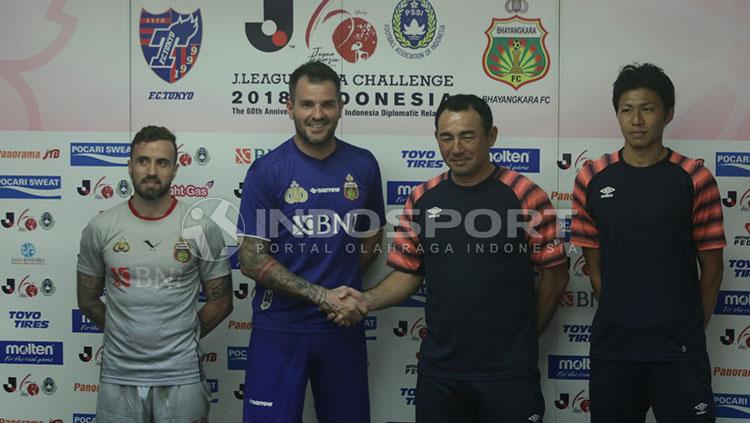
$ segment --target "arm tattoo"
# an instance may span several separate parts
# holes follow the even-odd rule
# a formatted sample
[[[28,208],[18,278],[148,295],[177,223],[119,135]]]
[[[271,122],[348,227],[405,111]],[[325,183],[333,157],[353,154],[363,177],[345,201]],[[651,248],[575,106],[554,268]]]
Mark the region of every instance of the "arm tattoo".
[[[253,279],[259,284],[276,292],[313,303],[324,308],[328,305],[325,300],[326,292],[325,288],[311,283],[292,273],[268,254],[270,242],[256,238],[245,237],[240,248],[240,261],[242,273]]]
[[[200,325],[200,338],[204,337],[221,323],[233,310],[232,297],[232,283],[231,274],[227,276],[203,282],[207,302],[201,309],[198,314]]]
[[[104,283],[104,278],[86,275],[79,272],[77,274],[77,299],[78,305],[84,315],[95,323],[99,328],[103,330],[105,326],[106,307],[100,298],[103,293]]]
[[[231,283],[231,279],[229,276],[221,278],[211,280],[204,283],[205,290],[207,302],[215,301],[216,300],[231,295],[232,287]]]

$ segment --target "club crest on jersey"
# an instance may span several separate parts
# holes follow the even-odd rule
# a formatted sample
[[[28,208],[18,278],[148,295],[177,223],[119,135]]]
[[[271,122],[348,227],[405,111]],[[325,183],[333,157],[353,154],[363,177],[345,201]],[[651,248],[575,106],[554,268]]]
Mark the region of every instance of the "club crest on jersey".
[[[344,189],[343,193],[345,198],[351,201],[356,200],[359,196],[358,186],[354,179],[349,173],[346,178],[346,182],[344,184]]]
[[[117,242],[115,243],[113,247],[113,251],[116,253],[125,253],[129,252],[130,248],[129,243],[123,238],[122,238]]]
[[[544,41],[548,33],[542,25],[541,19],[527,19],[516,15],[510,18],[502,19],[494,18],[485,33],[488,38],[483,60],[483,67],[486,74],[490,78],[509,85],[517,90],[524,85],[544,78],[548,72],[550,63],[550,57]]]
[[[200,49],[202,36],[202,21],[200,9],[196,9],[192,14],[181,14],[171,8],[160,14],[153,14],[142,8],[140,19],[139,30],[143,55],[150,69],[163,80],[169,83],[173,83],[184,77],[191,70],[195,63]]]
[[[177,261],[182,263],[186,263],[190,260],[192,256],[188,243],[181,237],[180,237],[174,246],[174,251],[173,256]]]
[[[306,202],[308,198],[308,194],[306,190],[300,186],[294,179],[285,193],[285,201],[289,204],[302,203]]]

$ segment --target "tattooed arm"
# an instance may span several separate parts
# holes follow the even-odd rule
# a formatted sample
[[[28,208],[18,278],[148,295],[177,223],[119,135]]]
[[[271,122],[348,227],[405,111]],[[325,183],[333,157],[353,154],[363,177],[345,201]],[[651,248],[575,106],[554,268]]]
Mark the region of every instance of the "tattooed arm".
[[[104,286],[104,277],[90,276],[77,271],[77,299],[78,307],[86,317],[96,324],[97,327],[104,330],[105,324],[105,313],[106,307],[101,298]]]
[[[357,323],[367,312],[366,308],[353,298],[339,298],[336,292],[314,284],[291,272],[280,263],[268,254],[270,241],[252,237],[245,237],[240,240],[240,270],[246,276],[256,281],[256,283],[275,292],[305,301],[317,305],[326,313],[333,313],[343,316],[343,325],[347,326]]]
[[[220,324],[233,311],[232,286],[231,274],[224,277],[202,282],[204,287],[207,301],[198,314],[201,326],[200,331],[200,338],[204,337]]]

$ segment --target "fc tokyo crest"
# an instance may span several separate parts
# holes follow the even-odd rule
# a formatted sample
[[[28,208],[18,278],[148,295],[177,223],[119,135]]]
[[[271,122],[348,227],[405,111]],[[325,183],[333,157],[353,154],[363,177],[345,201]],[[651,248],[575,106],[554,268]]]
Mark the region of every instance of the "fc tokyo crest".
[[[516,15],[510,18],[504,19],[494,18],[489,27],[485,32],[488,43],[484,53],[483,66],[485,73],[491,78],[509,85],[517,90],[524,85],[544,78],[548,72],[550,65],[550,56],[545,44],[545,39],[548,33],[541,23],[541,19],[527,19]]]
[[[192,14],[179,14],[171,8],[161,14],[152,14],[142,8],[139,28],[142,50],[147,64],[160,78],[169,83],[173,83],[184,77],[191,69],[195,63],[200,49],[202,34],[202,22],[200,9],[196,9]]]

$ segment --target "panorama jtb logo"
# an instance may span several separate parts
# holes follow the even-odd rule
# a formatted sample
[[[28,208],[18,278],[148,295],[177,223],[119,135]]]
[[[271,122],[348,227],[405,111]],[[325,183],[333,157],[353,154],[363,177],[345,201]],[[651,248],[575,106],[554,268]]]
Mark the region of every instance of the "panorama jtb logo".
[[[418,181],[387,181],[387,205],[403,205],[414,188],[423,182]]]
[[[168,83],[173,83],[184,77],[194,67],[201,46],[202,34],[202,21],[200,9],[196,9],[192,14],[181,14],[171,8],[160,14],[152,14],[142,8],[139,29],[141,46],[144,57],[149,67],[155,74]]]
[[[115,167],[126,167],[130,154],[130,145],[126,143],[71,143],[70,148],[70,166],[92,166]]]
[[[61,199],[61,176],[39,176],[17,175],[0,175],[0,199]]]
[[[44,365],[63,365],[63,342],[31,341],[0,341],[0,364]]]
[[[744,152],[716,152],[716,176],[729,176],[746,177],[750,176],[750,153]]]

